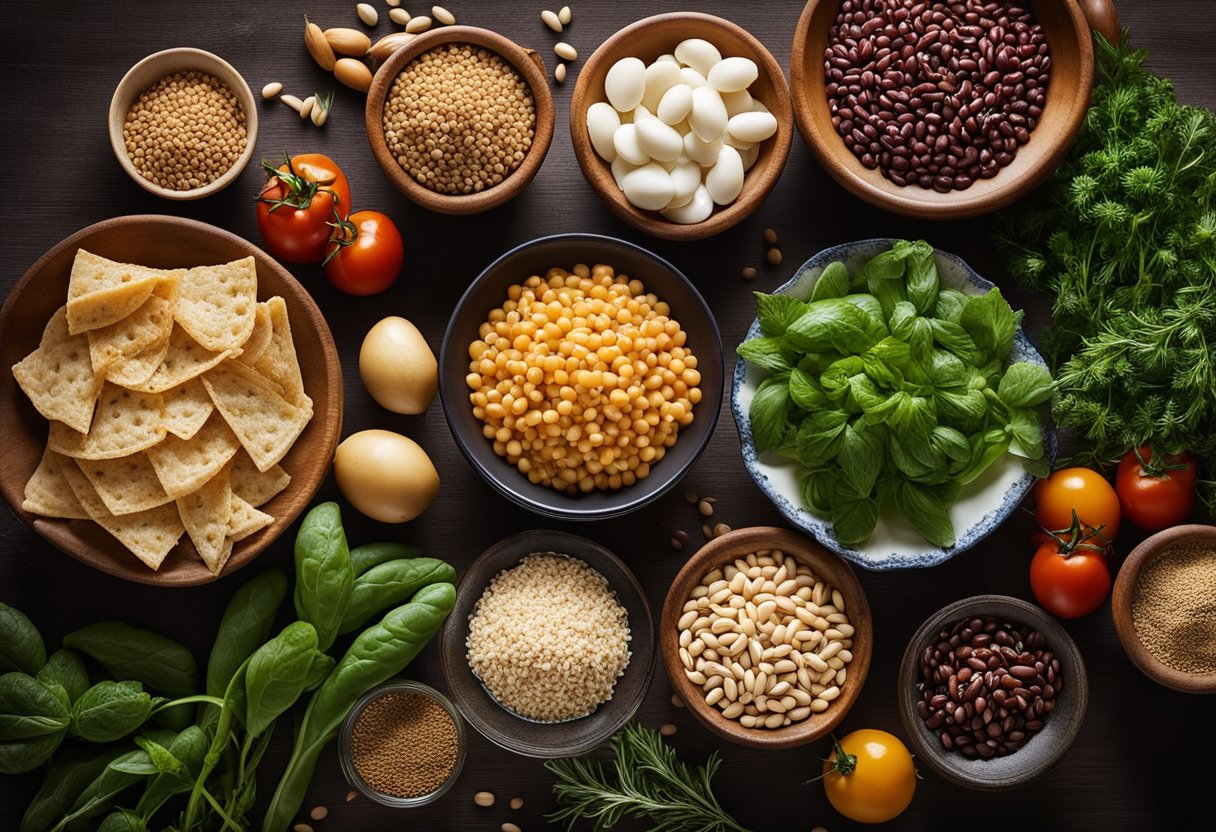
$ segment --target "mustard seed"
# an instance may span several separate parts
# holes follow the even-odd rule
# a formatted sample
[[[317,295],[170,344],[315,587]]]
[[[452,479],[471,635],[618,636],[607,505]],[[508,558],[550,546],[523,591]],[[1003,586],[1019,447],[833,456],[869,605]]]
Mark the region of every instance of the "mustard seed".
[[[459,739],[456,725],[446,710],[430,697],[413,691],[389,692],[371,701],[357,716],[351,738],[351,759],[358,774],[371,787],[382,793],[403,798],[419,797],[436,791],[453,773],[459,752]]]

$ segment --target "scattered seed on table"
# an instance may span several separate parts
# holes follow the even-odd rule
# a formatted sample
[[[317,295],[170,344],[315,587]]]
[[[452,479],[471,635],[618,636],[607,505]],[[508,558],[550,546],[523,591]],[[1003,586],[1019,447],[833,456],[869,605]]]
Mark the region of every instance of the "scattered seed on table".
[[[553,31],[559,33],[563,31],[563,26],[557,14],[548,10],[543,10],[540,16],[545,25]]]
[[[315,807],[311,810],[309,815],[312,820],[319,821],[325,819],[329,812],[327,807],[319,805]]]
[[[746,280],[752,280],[756,278],[757,274],[757,270],[753,267],[748,266],[742,269],[741,276]]]
[[[675,735],[678,731],[677,726],[670,723],[660,725],[659,732],[661,735],[666,737]]]
[[[775,245],[778,241],[778,236],[774,229],[770,228],[766,228],[763,233],[763,236],[766,243],[771,246]]]
[[[670,541],[671,547],[676,550],[682,550],[684,543],[677,537],[673,536]]]
[[[431,28],[433,20],[428,16],[418,16],[410,19],[405,28],[405,31],[412,34],[417,34],[425,31]]]
[[[577,60],[577,52],[573,46],[565,42],[559,42],[554,46],[554,51],[558,57],[564,60],[572,62]]]
[[[304,99],[298,112],[302,120],[303,119],[308,119],[310,116],[316,103],[316,96],[310,96]]]
[[[810,832],[828,832],[827,828],[820,826],[815,826]]]
[[[308,824],[304,823],[296,823],[292,828],[293,832],[315,832],[312,826]]]
[[[684,495],[687,502],[691,504],[696,504],[699,498],[695,493],[690,491],[686,491]]]
[[[704,537],[708,540],[712,540],[714,536],[714,532],[710,524],[707,523],[702,525],[701,530]]]
[[[405,26],[411,21],[411,16],[407,10],[400,8],[393,8],[389,13],[390,20],[394,23],[401,26]]]
[[[782,254],[780,250],[776,248],[770,248],[766,255],[766,259],[769,264],[773,266],[781,265],[782,260]]]
[[[523,807],[524,803],[523,797],[512,797],[509,803],[510,809],[517,810]]]
[[[431,8],[431,15],[435,20],[444,25],[453,25],[457,22],[455,16],[448,10],[444,7],[436,5]]]
[[[346,802],[350,802],[354,800],[358,796],[358,792],[354,789],[350,789],[345,798]]]
[[[391,7],[395,8],[400,6],[402,0],[386,0],[386,4]]]
[[[682,709],[685,708],[685,704],[681,698],[677,695],[673,694],[671,698],[671,702],[672,706],[678,709]]]
[[[713,528],[713,533],[714,537],[725,535],[731,531],[732,527],[724,523],[718,523]]]
[[[483,807],[492,807],[495,801],[495,797],[493,793],[486,791],[480,791],[474,795],[473,800],[476,805]]]
[[[556,82],[560,84],[565,82],[567,72],[567,68],[565,63],[558,63],[554,70],[554,77]]]
[[[282,83],[278,82],[271,82],[264,86],[261,92],[262,97],[267,100],[272,99],[279,95],[282,91],[283,87]]]
[[[517,825],[513,823],[505,822],[500,826],[501,832],[522,832],[521,828]]]
[[[697,507],[700,514],[705,517],[709,517],[713,515],[714,509],[715,498],[707,497],[708,498],[703,498],[698,502]]]
[[[572,12],[570,6],[563,6],[556,15],[560,23],[564,26],[570,24],[572,20]]]
[[[360,20],[366,25],[370,27],[376,26],[378,22],[378,12],[374,7],[367,3],[358,3],[356,7],[357,14]]]

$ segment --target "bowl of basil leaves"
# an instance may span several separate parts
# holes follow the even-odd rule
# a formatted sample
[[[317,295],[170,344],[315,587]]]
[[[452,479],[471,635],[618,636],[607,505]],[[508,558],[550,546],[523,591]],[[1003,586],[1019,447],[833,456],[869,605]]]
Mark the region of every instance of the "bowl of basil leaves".
[[[848,560],[873,571],[934,566],[971,547],[996,528],[1021,502],[1038,476],[1046,476],[1055,453],[1055,437],[1044,409],[1054,387],[1047,366],[1020,326],[1021,313],[1012,310],[997,288],[957,257],[920,242],[875,238],[826,249],[808,260],[789,281],[770,295],[756,293],[758,315],[738,348],[731,400],[746,468],[761,489],[790,522]]]

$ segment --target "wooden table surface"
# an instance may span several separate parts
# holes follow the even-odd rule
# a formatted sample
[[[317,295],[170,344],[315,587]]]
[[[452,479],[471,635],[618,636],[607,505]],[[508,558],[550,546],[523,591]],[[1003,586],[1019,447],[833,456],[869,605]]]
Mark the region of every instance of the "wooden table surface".
[[[365,331],[386,313],[414,320],[436,350],[448,316],[465,285],[499,253],[528,239],[556,232],[595,231],[634,240],[673,261],[697,284],[715,311],[729,353],[755,313],[749,291],[777,287],[809,256],[829,245],[872,236],[920,237],[962,255],[1027,309],[1032,331],[1045,323],[1044,302],[1018,289],[1000,266],[978,223],[935,224],[905,220],[864,206],[828,179],[797,139],[778,187],[755,215],[728,233],[700,243],[674,244],[646,238],[615,219],[585,184],[573,157],[566,123],[572,79],[556,89],[558,130],[544,167],[519,199],[481,217],[453,218],[425,213],[392,189],[375,164],[364,133],[362,97],[338,86],[333,115],[323,131],[303,123],[279,103],[262,106],[256,159],[315,149],[332,155],[350,175],[355,206],[389,212],[403,231],[407,248],[406,269],[389,292],[367,300],[334,292],[316,267],[291,267],[328,316],[345,368],[346,433],[373,427],[399,431],[419,441],[435,461],[443,482],[439,498],[421,519],[402,527],[380,526],[346,509],[350,540],[406,539],[462,569],[494,541],[520,530],[554,525],[498,497],[469,467],[451,440],[437,401],[423,417],[396,416],[375,406],[359,382],[356,353]],[[252,200],[262,178],[255,163],[225,192],[203,201],[176,203],[156,199],[127,178],[111,155],[104,125],[110,94],[127,68],[150,52],[182,45],[212,50],[236,66],[255,91],[274,79],[299,96],[336,86],[305,54],[299,34],[304,11],[325,26],[358,26],[352,2],[194,0],[182,2],[8,0],[5,5],[8,36],[0,56],[4,80],[4,231],[0,239],[0,290],[6,291],[42,252],[84,225],[127,213],[172,213],[211,222],[258,243]],[[959,790],[927,770],[911,808],[888,828],[935,831],[962,823],[993,829],[1141,830],[1210,815],[1211,746],[1215,737],[1212,700],[1174,693],[1149,681],[1124,657],[1105,606],[1084,620],[1067,624],[1088,663],[1091,695],[1088,716],[1077,742],[1044,782],[996,797]],[[203,661],[227,599],[243,582],[265,566],[290,564],[291,530],[250,568],[208,586],[176,591],[122,582],[87,568],[49,546],[6,511],[0,515],[0,599],[26,610],[54,648],[64,632],[98,619],[117,618],[179,638]],[[876,645],[867,685],[841,730],[874,727],[902,733],[896,709],[896,670],[906,640],[925,617],[953,600],[990,591],[1031,599],[1027,577],[1032,521],[1021,511],[977,548],[931,571],[861,574],[876,620]],[[316,830],[495,830],[506,820],[535,832],[552,806],[549,776],[539,762],[511,755],[473,734],[462,779],[430,808],[401,813],[360,799],[348,804],[335,747],[323,757],[305,805],[331,807]],[[647,724],[676,723],[674,743],[690,762],[718,747],[725,759],[716,782],[723,804],[750,828],[761,830],[849,829],[855,826],[831,810],[819,785],[805,785],[828,744],[766,754],[719,744],[686,713],[670,706],[670,685],[659,669],[639,717]],[[1216,5],[1207,0],[1119,0],[1121,17],[1187,102],[1216,108]],[[689,6],[728,17],[754,32],[787,69],[800,2],[584,2],[564,37],[586,58],[606,36],[638,17]],[[567,526],[608,545],[635,568],[656,613],[682,558],[667,543],[678,527],[699,538],[700,519],[679,490],[627,520]],[[781,518],[744,472],[732,419],[725,406],[713,443],[686,480],[686,489],[718,497],[718,520],[736,526],[781,523]],[[493,28],[540,51],[552,68],[555,36],[538,21],[539,4],[448,1],[461,22]],[[0,828],[12,829],[40,774],[0,780]],[[434,644],[404,674],[444,688]],[[261,767],[264,799],[284,761],[288,730],[282,725],[274,752]],[[779,233],[785,262],[777,268],[764,265],[761,231],[770,226]],[[492,810],[474,807],[472,794],[487,788],[500,797]],[[759,268],[754,284],[739,279],[741,267]],[[381,35],[390,29],[384,3],[378,2]],[[516,794],[527,802],[519,812],[505,806]],[[331,478],[317,498],[337,498]]]

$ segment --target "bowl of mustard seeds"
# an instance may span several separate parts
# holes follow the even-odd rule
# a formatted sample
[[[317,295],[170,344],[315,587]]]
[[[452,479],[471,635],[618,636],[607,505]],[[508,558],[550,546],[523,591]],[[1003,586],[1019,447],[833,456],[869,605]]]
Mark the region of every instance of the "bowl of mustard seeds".
[[[233,182],[252,158],[257,134],[257,110],[252,92],[240,74],[229,63],[209,52],[194,48],[174,48],[151,54],[133,66],[118,84],[111,101],[108,118],[109,137],[114,154],[124,170],[137,184],[155,195],[174,200],[191,200],[215,194]]]

